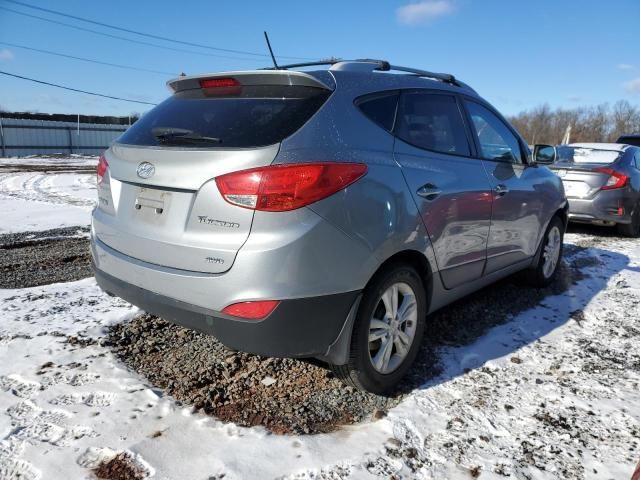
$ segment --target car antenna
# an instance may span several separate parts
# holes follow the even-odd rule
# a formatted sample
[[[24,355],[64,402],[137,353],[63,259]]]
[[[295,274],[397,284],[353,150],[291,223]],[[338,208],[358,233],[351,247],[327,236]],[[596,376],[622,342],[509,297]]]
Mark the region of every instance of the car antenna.
[[[268,35],[266,31],[264,31],[264,36],[270,53],[274,66],[274,67],[277,71],[279,68],[276,61],[270,42]]]

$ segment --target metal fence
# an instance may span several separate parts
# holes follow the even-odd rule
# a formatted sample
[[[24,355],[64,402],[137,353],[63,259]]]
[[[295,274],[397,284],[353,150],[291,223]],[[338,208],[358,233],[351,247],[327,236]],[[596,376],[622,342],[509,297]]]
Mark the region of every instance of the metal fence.
[[[127,129],[127,125],[82,123],[42,120],[16,119],[1,117],[0,122],[0,152],[2,157],[24,156],[28,155],[61,153],[66,154],[98,154],[107,149],[111,142]]]

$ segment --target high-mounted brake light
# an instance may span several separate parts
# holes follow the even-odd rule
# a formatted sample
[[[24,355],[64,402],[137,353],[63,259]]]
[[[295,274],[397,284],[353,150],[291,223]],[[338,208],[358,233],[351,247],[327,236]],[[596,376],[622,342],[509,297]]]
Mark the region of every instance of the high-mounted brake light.
[[[215,88],[234,87],[238,87],[241,85],[239,81],[233,78],[212,78],[208,79],[201,79],[199,82],[201,88]]]
[[[273,312],[280,302],[276,300],[268,300],[266,301],[253,301],[237,303],[228,306],[223,309],[222,313],[232,316],[253,320],[260,320],[266,317]]]
[[[610,175],[605,185],[601,187],[601,190],[608,190],[617,189],[625,187],[629,179],[628,176],[609,168],[596,168],[592,171]]]
[[[99,185],[101,184],[108,169],[108,163],[105,158],[104,155],[99,156],[99,160],[96,171],[97,175],[97,184]]]
[[[241,207],[263,211],[279,212],[297,209],[327,197],[345,188],[359,179],[366,174],[367,168],[366,164],[352,163],[334,163],[319,163],[274,165],[235,172],[216,177],[215,181],[219,190],[227,202]]]
[[[209,97],[232,96],[239,95],[242,91],[240,82],[234,78],[226,77],[228,78],[216,78],[200,79],[199,82],[201,88],[204,95]]]

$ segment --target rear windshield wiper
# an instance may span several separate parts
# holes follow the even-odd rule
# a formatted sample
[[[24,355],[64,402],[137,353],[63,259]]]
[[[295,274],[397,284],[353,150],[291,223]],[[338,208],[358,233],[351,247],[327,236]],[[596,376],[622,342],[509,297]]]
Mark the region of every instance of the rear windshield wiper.
[[[152,133],[160,143],[167,144],[190,144],[213,143],[217,144],[222,143],[222,139],[215,137],[203,136],[191,130],[176,128],[159,127],[152,129]]]

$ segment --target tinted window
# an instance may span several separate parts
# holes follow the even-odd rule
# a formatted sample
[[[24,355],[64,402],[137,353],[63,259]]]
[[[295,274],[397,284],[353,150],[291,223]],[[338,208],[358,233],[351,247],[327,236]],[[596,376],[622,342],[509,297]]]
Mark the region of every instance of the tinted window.
[[[292,86],[245,86],[229,95],[223,96],[212,96],[207,90],[195,89],[178,92],[144,115],[118,139],[118,143],[149,146],[161,145],[200,148],[223,147],[237,147],[241,148],[265,146],[278,143],[298,130],[319,108],[323,104],[330,92],[319,88]],[[159,137],[159,132],[183,131],[192,132],[188,135]],[[211,141],[200,141],[187,137],[203,136],[210,137]]]
[[[519,142],[517,138],[501,119],[488,109],[474,102],[465,102],[470,115],[479,141],[481,157],[488,160],[507,161],[514,163],[522,163],[522,154]]]
[[[397,136],[408,143],[418,147],[439,152],[467,156],[471,154],[464,125],[456,100],[453,96],[415,92],[406,92],[401,95],[395,132]]]
[[[398,93],[387,93],[364,97],[358,100],[356,104],[367,117],[382,127],[389,131],[393,128],[393,124],[395,116],[398,97]]]
[[[635,158],[635,165],[637,169],[640,169],[640,150],[636,152],[634,156]]]

